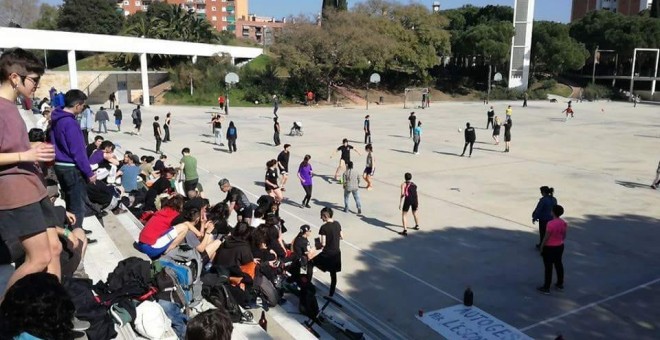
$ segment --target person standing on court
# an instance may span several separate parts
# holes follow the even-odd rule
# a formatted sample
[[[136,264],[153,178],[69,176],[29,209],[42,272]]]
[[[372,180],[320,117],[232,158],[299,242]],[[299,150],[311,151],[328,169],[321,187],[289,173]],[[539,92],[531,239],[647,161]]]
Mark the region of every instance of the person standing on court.
[[[367,183],[366,190],[373,190],[372,176],[373,178],[375,171],[375,159],[373,155],[373,148],[372,144],[367,144],[365,147],[366,154],[367,152],[366,165],[363,173],[363,177]]]
[[[419,206],[418,201],[417,187],[415,183],[412,182],[412,175],[409,173],[404,173],[404,181],[401,185],[401,191],[399,208],[402,212],[402,219],[403,231],[399,233],[400,235],[407,236],[407,221],[406,217],[409,210],[412,209],[413,219],[414,217],[415,226],[411,229],[419,230],[419,221],[417,213],[418,207]]]
[[[505,151],[503,152],[509,152],[510,150],[511,135],[512,121],[510,118],[507,118],[504,124],[503,123],[505,130],[504,136],[505,144]]]
[[[466,151],[468,145],[470,146],[469,155],[470,158],[473,150],[473,144],[475,143],[476,139],[476,134],[475,130],[472,126],[471,128],[470,122],[466,123],[466,128],[464,132],[465,143],[464,146],[462,154],[459,156],[463,157]]]
[[[169,112],[166,114],[166,118],[164,124],[163,123],[164,135],[163,142],[169,142],[171,141],[170,136],[171,115],[171,112]]]
[[[289,164],[290,153],[289,149],[291,145],[289,144],[284,144],[283,149],[280,153],[277,158],[278,167],[280,172],[281,178],[281,191],[286,191],[285,186],[288,180]]]
[[[116,108],[115,107],[116,97],[114,92],[112,92],[109,96],[108,100],[109,100],[110,105],[110,109]]]
[[[528,95],[528,94],[526,91],[523,95],[523,107],[527,107]]]
[[[214,114],[214,115],[211,121],[214,137],[215,137],[214,142],[215,145],[223,146],[222,139],[222,122],[224,118],[221,114],[217,113],[219,114]]]
[[[298,171],[298,177],[305,192],[305,196],[302,202],[302,206],[308,208],[312,208],[309,204],[312,196],[312,184],[313,170],[311,165],[309,161],[312,157],[309,155],[305,155],[304,160],[300,163]]]
[[[363,126],[364,131],[365,135],[364,142],[366,144],[372,144],[371,140],[370,121],[370,116],[366,114]]]
[[[155,116],[154,119],[153,126],[153,130],[156,143],[156,147],[155,152],[157,153],[161,153],[160,148],[162,140],[162,131],[159,122],[159,116]]]
[[[279,146],[281,144],[280,137],[280,125],[276,116],[275,118],[273,118],[274,123],[273,125],[274,133],[273,138],[274,144],[275,146]]]
[[[353,162],[347,162],[347,168],[343,175],[344,202],[344,212],[348,212],[349,195],[352,195],[355,201],[357,209],[357,214],[361,216],[361,201],[359,195],[359,187],[360,177],[357,171],[354,171],[353,166]]]
[[[511,120],[512,116],[512,109],[511,105],[508,105],[507,109],[505,110],[506,118],[505,120]]]
[[[495,116],[493,128],[492,137],[494,139],[495,143],[495,145],[499,145],[499,138],[501,126],[501,122],[498,116]]]
[[[546,233],[542,242],[541,241],[540,249],[544,265],[544,282],[543,286],[536,288],[539,292],[545,295],[549,295],[552,278],[552,271],[554,266],[557,274],[557,280],[554,287],[561,292],[564,288],[564,271],[562,259],[564,250],[564,244],[566,237],[568,224],[560,217],[564,214],[564,208],[560,205],[555,205],[552,209],[553,220],[548,221]]]
[[[494,120],[495,112],[493,106],[490,106],[490,108],[487,112],[487,116],[488,120],[487,121],[487,125],[486,129],[490,128],[488,127],[490,126],[494,128]]]
[[[416,119],[415,112],[411,112],[408,119],[409,121],[409,138],[412,138],[413,136],[413,131],[416,126]]]
[[[133,111],[131,115],[131,117],[135,126],[134,135],[139,135],[142,123],[142,117],[140,107],[142,106],[138,105],[137,105],[135,109]]]
[[[121,130],[121,122],[123,118],[123,114],[118,105],[115,106],[114,116],[115,120],[115,124],[117,127],[117,131],[120,132]]]
[[[337,148],[331,156],[331,159],[337,152],[341,152],[339,164],[334,176],[335,180],[339,180],[339,171],[345,169],[346,163],[350,162],[350,153],[352,149],[354,151],[360,155],[360,152],[358,151],[352,146],[348,144],[348,139],[344,138],[342,142],[342,145]]]
[[[539,223],[538,227],[539,231],[539,243],[536,244],[536,248],[539,249],[544,238],[545,237],[547,224],[553,217],[552,212],[552,208],[557,204],[557,200],[553,195],[554,193],[554,189],[547,186],[543,186],[539,188],[539,189],[542,196],[536,206],[532,214],[532,219],[533,224],[538,221]]]
[[[103,133],[107,133],[107,124],[106,124],[109,119],[108,113],[107,112],[103,106],[101,106],[99,111],[96,113],[95,117],[95,121],[98,122],[98,133],[101,133],[103,127]]]
[[[237,137],[237,129],[233,121],[230,121],[226,134],[226,139],[227,137],[228,143],[229,153],[232,153],[237,151],[236,143]]]
[[[313,262],[315,266],[324,272],[330,272],[331,281],[328,296],[332,297],[335,293],[337,282],[337,273],[341,271],[341,258],[340,241],[344,239],[341,225],[336,221],[333,220],[333,213],[332,209],[328,207],[324,207],[321,211],[320,215],[321,219],[324,223],[320,228],[319,234],[321,239],[322,251],[314,258]]]
[[[222,95],[221,94],[218,98],[218,103],[219,107],[222,111],[223,113],[225,110],[225,97]]]
[[[278,95],[273,95],[273,113],[275,118],[277,119],[278,117],[277,112],[279,108],[279,100],[277,96]]]
[[[180,161],[180,169],[183,173],[185,178],[183,185],[185,194],[198,188],[198,182],[199,178],[197,168],[197,159],[191,155],[190,148],[186,147],[182,149],[182,157]]]
[[[421,129],[422,122],[420,121],[417,122],[417,127],[414,128],[413,133],[413,143],[414,141],[413,153],[417,155],[417,154],[419,154],[418,148],[419,150],[419,145],[421,142],[422,127]]]

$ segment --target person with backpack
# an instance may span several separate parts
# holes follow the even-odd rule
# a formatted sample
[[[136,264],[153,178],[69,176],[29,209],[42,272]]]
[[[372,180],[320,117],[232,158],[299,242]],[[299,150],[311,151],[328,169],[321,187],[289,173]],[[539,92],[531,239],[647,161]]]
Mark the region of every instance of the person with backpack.
[[[119,105],[116,105],[114,113],[115,123],[117,127],[117,131],[120,132],[121,130],[121,123],[123,118],[123,114],[119,107]]]
[[[228,145],[229,153],[232,153],[237,151],[236,143],[237,137],[237,129],[233,121],[230,121],[229,126],[227,130],[226,136],[228,141]]]
[[[133,110],[132,113],[131,117],[135,126],[135,129],[133,133],[135,135],[140,135],[140,131],[142,123],[142,117],[140,107],[142,106],[138,105],[137,105],[136,109]]]
[[[469,122],[467,123],[466,124],[466,128],[464,132],[464,134],[465,142],[462,154],[459,156],[463,157],[465,153],[468,146],[469,145],[470,146],[469,155],[470,158],[473,150],[473,146],[476,140],[476,133],[474,127],[471,127]]]
[[[546,186],[539,187],[539,189],[542,196],[539,200],[532,214],[532,223],[535,224],[538,220],[539,224],[538,226],[539,234],[539,243],[535,245],[538,250],[541,246],[541,243],[545,236],[547,223],[553,218],[552,213],[552,208],[557,205],[557,201],[554,196],[554,189],[550,187]]]
[[[417,188],[416,184],[412,182],[412,173],[405,173],[404,177],[405,181],[401,185],[401,191],[399,208],[402,212],[402,217],[403,231],[399,233],[400,235],[407,236],[407,215],[408,211],[412,208],[412,212],[415,224],[415,226],[411,229],[419,230],[419,221],[417,212],[418,210],[418,199]]]
[[[344,239],[341,225],[336,221],[333,220],[333,213],[332,209],[328,207],[324,207],[321,211],[321,219],[324,223],[321,227],[319,233],[320,237],[321,251],[316,257],[313,262],[316,267],[325,272],[330,272],[331,280],[328,296],[332,297],[334,295],[337,283],[337,273],[341,271],[341,260],[340,241]]]

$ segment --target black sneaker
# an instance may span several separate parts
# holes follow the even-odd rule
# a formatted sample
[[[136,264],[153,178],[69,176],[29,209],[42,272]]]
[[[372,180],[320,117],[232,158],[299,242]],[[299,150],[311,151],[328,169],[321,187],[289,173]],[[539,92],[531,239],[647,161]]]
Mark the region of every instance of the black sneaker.
[[[348,211],[348,208],[344,208],[343,211],[345,213],[349,212]]]
[[[550,290],[541,286],[542,287],[537,287],[537,290],[542,294],[546,295],[550,295]]]
[[[404,231],[398,233],[403,236],[408,236],[407,230],[402,230]]]
[[[305,206],[306,208],[310,208],[312,207],[308,204],[306,204]]]
[[[564,290],[564,286],[562,285],[555,284],[555,288],[559,291],[563,291]]]
[[[415,225],[412,229],[416,230],[420,230],[420,227],[417,225]]]
[[[362,213],[361,209],[358,209],[357,212],[358,215],[361,215]]]

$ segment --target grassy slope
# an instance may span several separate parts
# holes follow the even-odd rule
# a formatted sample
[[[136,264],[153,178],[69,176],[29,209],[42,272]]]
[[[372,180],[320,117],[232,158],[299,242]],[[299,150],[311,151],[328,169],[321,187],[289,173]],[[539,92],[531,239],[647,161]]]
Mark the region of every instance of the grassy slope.
[[[122,69],[115,68],[111,65],[108,59],[112,54],[99,54],[93,56],[78,60],[76,64],[77,64],[77,71],[119,71]],[[68,71],[68,64],[58,67],[52,70],[56,71]]]

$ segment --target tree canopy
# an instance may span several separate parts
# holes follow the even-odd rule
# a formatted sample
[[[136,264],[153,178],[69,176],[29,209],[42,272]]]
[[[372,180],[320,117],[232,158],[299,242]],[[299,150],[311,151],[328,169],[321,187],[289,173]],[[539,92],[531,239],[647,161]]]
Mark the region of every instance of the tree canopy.
[[[555,22],[542,21],[534,23],[532,38],[532,54],[531,56],[533,68],[535,72],[546,72],[555,76],[567,71],[579,70],[585,65],[585,61],[590,55],[582,43],[577,42],[576,40],[569,36],[569,29],[567,25]]]
[[[116,1],[110,0],[65,0],[60,8],[57,26],[59,30],[75,32],[114,35],[120,32],[124,22],[124,16],[116,6]]]
[[[56,7],[45,3],[40,5],[39,12],[39,18],[32,24],[32,28],[36,29],[47,30],[57,30],[58,26],[59,9]]]

